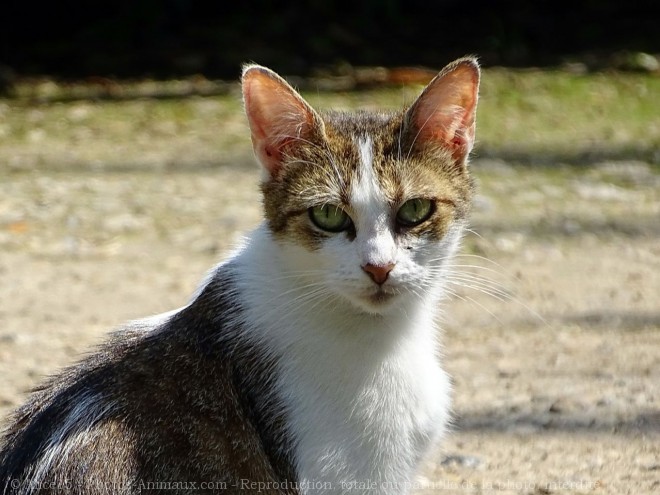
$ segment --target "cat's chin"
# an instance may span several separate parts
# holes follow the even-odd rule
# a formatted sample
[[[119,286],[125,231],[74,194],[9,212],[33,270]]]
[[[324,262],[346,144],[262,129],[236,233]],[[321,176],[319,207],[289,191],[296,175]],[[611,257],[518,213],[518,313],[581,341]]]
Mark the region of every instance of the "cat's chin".
[[[396,292],[386,290],[378,289],[364,292],[351,299],[351,302],[362,311],[367,313],[379,315],[388,313],[398,306],[397,302],[400,302],[403,296]]]

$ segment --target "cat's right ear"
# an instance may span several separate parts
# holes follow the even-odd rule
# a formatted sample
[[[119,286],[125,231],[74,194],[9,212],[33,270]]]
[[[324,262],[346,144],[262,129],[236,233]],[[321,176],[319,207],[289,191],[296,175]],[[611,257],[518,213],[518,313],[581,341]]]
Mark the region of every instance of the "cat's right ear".
[[[256,65],[248,65],[243,68],[242,89],[246,113],[248,119],[254,151],[259,161],[272,177],[276,177],[282,168],[285,151],[291,146],[314,139],[324,134],[323,122],[318,115],[286,81],[274,72],[264,67]]]

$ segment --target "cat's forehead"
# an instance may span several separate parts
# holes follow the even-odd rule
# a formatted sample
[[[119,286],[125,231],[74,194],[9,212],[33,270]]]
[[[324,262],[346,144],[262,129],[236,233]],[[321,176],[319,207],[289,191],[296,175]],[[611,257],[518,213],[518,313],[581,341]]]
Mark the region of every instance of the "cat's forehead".
[[[366,133],[378,133],[386,129],[391,125],[400,122],[402,116],[396,113],[374,112],[364,110],[360,110],[355,112],[328,111],[321,114],[325,122],[340,132],[348,135],[352,135]]]
[[[394,196],[397,171],[396,153],[398,131],[402,118],[396,114],[372,113],[365,112],[349,113],[331,112],[323,115],[325,133],[322,140],[299,142],[289,157],[289,165],[283,170],[283,179],[295,197],[314,203],[326,203],[348,205],[352,202],[351,191],[353,185],[366,173],[372,174],[380,185],[387,188],[387,196]]]
[[[360,111],[353,113],[331,112],[322,115],[326,126],[326,133],[331,145],[338,148],[342,146],[357,151],[356,143],[361,140],[368,140],[374,144],[374,148],[377,152],[384,153],[390,151],[400,135],[403,118],[402,114],[394,114]]]
[[[330,113],[323,116],[326,126],[327,145],[330,152],[318,165],[329,170],[331,174],[338,174],[342,176],[342,183],[348,187],[344,194],[356,189],[355,184],[366,178],[379,189],[378,193],[393,203],[400,201],[410,194],[432,197],[438,196],[438,189],[446,189],[448,176],[443,166],[446,157],[435,152],[421,153],[412,149],[412,143],[403,130],[404,113],[375,113],[363,111],[355,113]],[[353,203],[353,195],[343,194],[347,203]],[[337,181],[330,181],[329,186],[337,185]]]

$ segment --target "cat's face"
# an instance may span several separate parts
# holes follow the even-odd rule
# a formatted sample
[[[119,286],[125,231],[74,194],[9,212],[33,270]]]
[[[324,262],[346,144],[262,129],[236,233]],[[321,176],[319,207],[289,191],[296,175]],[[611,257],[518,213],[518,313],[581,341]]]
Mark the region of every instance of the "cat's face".
[[[266,172],[262,186],[268,226],[286,253],[287,271],[309,283],[309,292],[340,297],[364,312],[385,313],[438,290],[442,285],[443,272],[457,245],[469,210],[472,188],[466,161],[474,139],[474,123],[479,75],[477,63],[471,59],[462,59],[444,69],[407,111],[390,115],[366,113],[350,114],[334,113],[319,115],[284,81],[267,69],[251,66],[244,71],[243,88],[255,151]]]

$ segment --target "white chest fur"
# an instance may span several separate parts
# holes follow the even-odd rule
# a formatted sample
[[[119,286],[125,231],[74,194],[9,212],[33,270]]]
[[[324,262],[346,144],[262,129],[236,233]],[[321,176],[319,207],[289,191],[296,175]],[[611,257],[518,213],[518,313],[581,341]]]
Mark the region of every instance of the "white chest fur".
[[[288,363],[283,374],[282,391],[291,401],[289,430],[297,440],[297,467],[302,482],[318,488],[320,481],[329,482],[335,492],[362,491],[360,487],[370,487],[370,493],[403,493],[415,472],[416,466],[432,440],[441,430],[446,419],[448,402],[448,380],[433,358],[433,342],[415,342],[413,338],[390,347],[371,340],[379,330],[384,333],[383,340],[388,340],[388,329],[367,328],[363,326],[352,329],[356,333],[365,333],[349,342],[322,342],[316,352],[326,352],[322,357],[315,353]]]
[[[276,389],[287,410],[287,430],[293,439],[295,465],[303,493],[361,493],[368,487],[371,494],[401,494],[413,479],[417,465],[435,437],[441,434],[447,421],[449,402],[449,380],[437,362],[437,348],[432,310],[420,306],[395,315],[381,316],[361,314],[336,304],[310,303],[290,304],[300,292],[292,285],[292,278],[278,273],[278,262],[261,263],[260,257],[268,255],[262,247],[268,243],[261,239],[241,254],[239,258],[241,290],[249,308],[246,325],[251,335],[276,354],[280,363]],[[250,274],[250,266],[267,267],[268,273]]]

